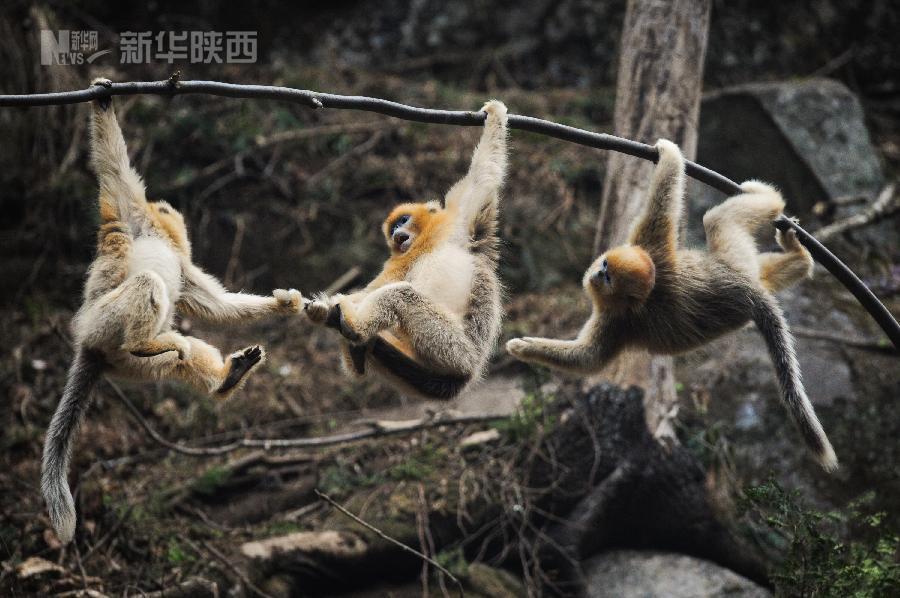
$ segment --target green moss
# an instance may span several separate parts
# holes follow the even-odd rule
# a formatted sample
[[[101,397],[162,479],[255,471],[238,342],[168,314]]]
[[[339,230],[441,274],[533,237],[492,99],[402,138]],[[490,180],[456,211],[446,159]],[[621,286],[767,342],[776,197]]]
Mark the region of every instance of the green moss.
[[[345,496],[354,489],[372,487],[383,481],[383,476],[379,474],[369,474],[355,469],[347,463],[336,463],[323,469],[320,477],[319,486],[323,492],[332,496]]]
[[[533,438],[537,433],[544,433],[551,429],[556,422],[555,417],[546,412],[546,406],[555,399],[550,395],[545,395],[541,389],[549,376],[547,370],[540,368],[533,368],[531,378],[525,377],[526,394],[515,413],[507,419],[499,421],[493,424],[494,428],[504,435],[509,443],[519,443]]]
[[[227,482],[231,474],[230,470],[217,466],[213,466],[204,472],[200,477],[196,479],[192,485],[192,489],[195,493],[207,496],[212,496],[220,489],[223,484]]]
[[[178,542],[175,538],[169,540],[166,552],[166,557],[170,564],[177,565],[184,564],[193,561],[194,559]]]
[[[435,561],[449,571],[455,576],[459,578],[464,578],[468,576],[469,565],[461,547],[457,547],[439,552],[435,557]]]
[[[433,474],[440,465],[445,455],[444,451],[431,445],[427,445],[420,450],[410,455],[402,462],[391,467],[387,472],[387,476],[391,479],[397,481],[419,481],[427,479]]]

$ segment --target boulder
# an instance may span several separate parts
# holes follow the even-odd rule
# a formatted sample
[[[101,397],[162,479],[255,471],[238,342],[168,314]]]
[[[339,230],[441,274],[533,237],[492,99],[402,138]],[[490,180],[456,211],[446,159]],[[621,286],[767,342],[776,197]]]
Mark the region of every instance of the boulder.
[[[587,588],[587,596],[591,598],[651,598],[655,597],[678,598],[709,598],[716,597],[743,598],[762,598],[771,596],[769,591],[728,569],[701,559],[673,553],[619,550],[603,553],[586,561],[583,565]]]
[[[705,94],[701,107],[698,149],[698,162],[739,182],[752,178],[759,178],[775,184],[783,191],[788,203],[788,211],[806,220],[811,218],[813,206],[819,201],[849,196],[876,197],[884,184],[884,177],[877,153],[866,129],[862,107],[856,95],[840,82],[828,79],[815,78],[806,80],[743,85]],[[694,183],[690,211],[693,238],[703,239],[699,224],[703,211],[723,199],[723,194]]]

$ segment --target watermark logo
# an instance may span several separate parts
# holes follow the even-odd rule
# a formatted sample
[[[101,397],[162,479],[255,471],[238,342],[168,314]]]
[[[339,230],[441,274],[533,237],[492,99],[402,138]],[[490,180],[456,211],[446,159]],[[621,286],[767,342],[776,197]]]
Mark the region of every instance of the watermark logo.
[[[62,30],[55,32],[48,30],[40,30],[40,41],[41,65],[45,66],[58,65],[76,65],[93,63],[96,59],[112,51],[108,49],[98,50],[98,36],[96,31]]]
[[[121,64],[147,64],[156,61],[172,64],[178,61],[187,61],[193,64],[251,64],[257,62],[257,31],[159,31],[125,31],[119,33],[119,56]],[[97,31],[41,30],[41,64],[45,66],[90,64],[103,55],[111,53],[110,49],[98,50],[98,36]]]

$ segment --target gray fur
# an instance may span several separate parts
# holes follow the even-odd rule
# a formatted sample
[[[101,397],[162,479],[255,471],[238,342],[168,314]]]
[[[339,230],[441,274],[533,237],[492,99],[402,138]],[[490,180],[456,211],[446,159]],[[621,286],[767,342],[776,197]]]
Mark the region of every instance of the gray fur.
[[[784,252],[760,255],[754,239],[755,233],[783,212],[784,202],[774,187],[752,180],[742,184],[743,193],[709,210],[704,217],[708,251],[678,249],[678,228],[683,206],[684,182],[684,160],[676,145],[661,139],[657,146],[661,155],[650,188],[650,200],[630,235],[629,244],[600,256],[584,276],[584,288],[594,303],[592,315],[574,341],[534,338],[512,339],[506,349],[520,359],[579,374],[595,374],[625,349],[645,350],[657,354],[675,354],[694,349],[753,320],[764,337],[778,376],[782,399],[808,445],[824,469],[831,471],[838,466],[835,454],[804,391],[791,333],[775,297],[768,291],[781,289],[808,275],[812,268],[811,256],[793,237],[776,237]],[[619,270],[609,269],[616,255],[632,255],[645,251],[653,265],[633,270],[619,262]],[[644,289],[649,285],[651,291],[637,299],[628,294],[633,288]],[[639,258],[631,257],[632,263],[641,263]]]
[[[42,463],[41,489],[49,510],[50,519],[59,539],[65,544],[73,538],[76,521],[75,505],[67,481],[67,476],[74,440],[79,426],[90,403],[91,391],[103,372],[102,357],[95,353],[79,350],[76,354],[70,369],[64,391],[47,431]]]

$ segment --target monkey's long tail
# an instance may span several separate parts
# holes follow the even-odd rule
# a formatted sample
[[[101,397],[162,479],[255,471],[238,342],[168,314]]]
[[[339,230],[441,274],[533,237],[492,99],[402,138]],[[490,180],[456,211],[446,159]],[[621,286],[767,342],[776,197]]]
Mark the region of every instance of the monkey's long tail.
[[[821,466],[827,471],[834,471],[838,466],[836,455],[818,419],[803,386],[799,365],[796,358],[793,339],[782,311],[774,297],[765,292],[760,292],[754,299],[752,318],[764,337],[774,365],[781,390],[783,400],[809,448],[813,451]]]
[[[58,537],[63,544],[70,542],[74,534],[76,517],[74,501],[68,485],[67,475],[74,439],[83,416],[90,403],[91,391],[103,372],[103,363],[99,356],[78,349],[69,371],[68,377],[64,391],[47,431],[43,455],[41,489],[49,510],[50,519]]]

